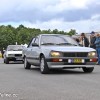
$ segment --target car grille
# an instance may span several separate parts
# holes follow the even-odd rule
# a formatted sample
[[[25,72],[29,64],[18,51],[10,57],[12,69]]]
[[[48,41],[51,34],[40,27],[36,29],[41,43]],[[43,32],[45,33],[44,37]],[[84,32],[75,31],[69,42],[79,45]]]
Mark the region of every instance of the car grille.
[[[18,57],[22,56],[22,54],[15,54],[16,57]]]
[[[64,57],[87,57],[88,53],[86,52],[74,52],[70,53],[64,53]]]

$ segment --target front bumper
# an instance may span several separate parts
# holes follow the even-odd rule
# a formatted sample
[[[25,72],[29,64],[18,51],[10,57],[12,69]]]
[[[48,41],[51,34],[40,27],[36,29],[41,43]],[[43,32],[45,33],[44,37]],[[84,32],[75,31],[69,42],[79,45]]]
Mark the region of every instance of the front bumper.
[[[89,67],[94,67],[96,65],[98,58],[78,58],[80,59],[84,59],[84,62],[80,63],[78,63],[68,62],[69,59],[73,59],[72,60],[76,58],[57,58],[55,59],[61,59],[59,61],[53,62],[54,61],[52,60],[56,58],[50,58],[45,60],[47,61],[47,63],[49,68],[76,68]],[[91,59],[95,59],[95,61],[91,61]]]

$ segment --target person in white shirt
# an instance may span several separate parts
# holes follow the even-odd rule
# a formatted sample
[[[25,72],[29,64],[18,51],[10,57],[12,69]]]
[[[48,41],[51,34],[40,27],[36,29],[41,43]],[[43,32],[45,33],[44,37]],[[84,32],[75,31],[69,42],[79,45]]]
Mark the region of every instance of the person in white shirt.
[[[89,41],[87,37],[86,38],[85,33],[81,33],[81,36],[79,40],[81,45],[84,47],[89,47]]]

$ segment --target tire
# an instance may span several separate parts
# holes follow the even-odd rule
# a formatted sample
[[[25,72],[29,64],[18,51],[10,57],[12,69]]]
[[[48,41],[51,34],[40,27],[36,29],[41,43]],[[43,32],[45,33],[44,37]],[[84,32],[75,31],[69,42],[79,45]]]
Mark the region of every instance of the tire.
[[[44,56],[41,56],[40,61],[40,72],[43,74],[48,74],[49,73],[49,69],[46,61]]]
[[[28,63],[26,57],[24,59],[24,68],[26,69],[30,69],[31,68],[31,64]]]
[[[94,68],[95,67],[86,68],[88,67],[84,67],[82,68],[85,73],[89,73],[93,72]]]
[[[4,62],[7,64],[9,64],[9,59],[7,58],[6,57]]]

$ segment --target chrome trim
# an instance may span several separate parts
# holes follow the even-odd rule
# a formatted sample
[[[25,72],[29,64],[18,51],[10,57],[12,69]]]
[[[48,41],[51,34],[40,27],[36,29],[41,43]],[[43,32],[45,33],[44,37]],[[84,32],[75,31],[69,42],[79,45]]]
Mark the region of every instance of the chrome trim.
[[[69,68],[73,67],[71,68],[76,67],[74,68],[82,67],[80,68],[85,67],[95,67],[97,65],[52,65],[48,67],[51,68],[66,68],[69,67],[67,68],[71,67]]]

